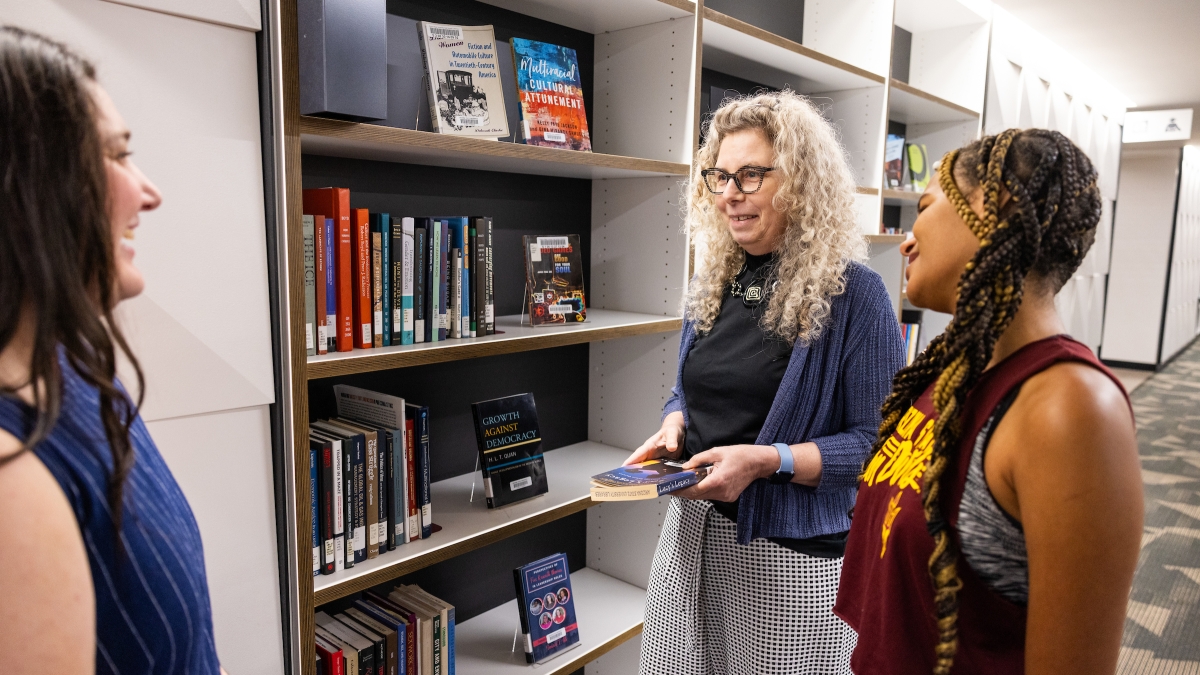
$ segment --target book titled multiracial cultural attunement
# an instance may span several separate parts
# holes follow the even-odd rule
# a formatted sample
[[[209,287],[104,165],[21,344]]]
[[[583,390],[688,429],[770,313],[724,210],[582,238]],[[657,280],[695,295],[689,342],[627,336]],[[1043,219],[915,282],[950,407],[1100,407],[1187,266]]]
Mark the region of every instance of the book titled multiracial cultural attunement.
[[[590,493],[593,501],[618,501],[652,499],[699,483],[711,471],[711,464],[689,469],[683,469],[683,463],[658,459],[621,467],[592,477]]]
[[[580,239],[578,235],[555,236],[537,236],[525,235],[523,239],[525,252],[527,300],[532,325],[584,322],[586,318],[586,308]]]
[[[538,663],[580,644],[567,557],[564,553],[558,553],[514,569],[514,578],[524,641],[524,652],[528,663]]]
[[[438,24],[422,21],[417,24],[427,80],[431,115],[435,131],[442,133],[495,139],[509,135],[493,27]]]
[[[546,493],[548,488],[535,400],[531,392],[472,404],[485,495],[488,508],[495,508]]]
[[[514,37],[511,42],[517,89],[520,100],[520,116],[525,144],[591,152],[590,136],[587,122],[577,56],[575,50],[557,45]]]

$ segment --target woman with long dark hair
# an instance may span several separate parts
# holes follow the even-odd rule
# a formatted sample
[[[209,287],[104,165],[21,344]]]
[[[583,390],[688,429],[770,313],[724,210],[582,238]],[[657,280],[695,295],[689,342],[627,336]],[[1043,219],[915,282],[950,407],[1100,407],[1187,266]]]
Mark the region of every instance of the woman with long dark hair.
[[[911,366],[899,372],[883,409],[881,432],[862,474],[835,611],[860,634],[850,665],[857,674],[1093,674],[1114,672],[1142,531],[1141,479],[1131,408],[1122,386],[1087,347],[1067,337],[1053,300],[1092,246],[1101,209],[1095,171],[1083,152],[1059,132],[1009,130],[948,154],[937,168],[937,178],[921,197],[912,237],[901,250],[909,258],[907,295],[913,305],[954,314],[952,323]]]
[[[116,378],[117,350],[129,361],[142,392],[141,370],[112,314],[116,304],[144,290],[131,242],[141,213],[158,207],[161,194],[131,161],[130,132],[89,64],[62,44],[8,25],[0,29],[0,609],[0,662],[5,673],[219,673],[199,529],[187,502],[145,428],[135,403]]]

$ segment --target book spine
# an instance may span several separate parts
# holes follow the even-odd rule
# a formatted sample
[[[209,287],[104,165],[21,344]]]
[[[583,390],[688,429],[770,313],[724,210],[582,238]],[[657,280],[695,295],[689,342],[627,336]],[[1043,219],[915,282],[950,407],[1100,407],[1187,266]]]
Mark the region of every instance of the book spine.
[[[419,539],[421,530],[420,524],[418,490],[416,488],[418,474],[416,470],[417,464],[416,458],[418,454],[414,420],[411,416],[406,422],[406,445],[408,452],[406,457],[407,467],[406,495],[407,501],[406,537],[408,541]]]
[[[455,628],[456,624],[455,609],[451,605],[448,609],[448,645],[447,649],[448,659],[448,666],[447,671],[448,675],[455,675],[455,657],[456,645]]]
[[[472,219],[468,232],[471,263],[470,263],[468,292],[471,299],[470,304],[470,324],[472,338],[483,334],[481,330],[482,326],[479,320],[478,283],[478,241],[477,228],[473,221],[477,219]]]
[[[460,318],[462,337],[475,337],[471,326],[470,265],[470,247],[469,218],[459,218],[456,225],[459,231],[461,263],[459,291],[460,298]]]
[[[313,561],[312,570],[313,576],[319,576],[321,568],[321,542],[319,528],[319,483],[318,479],[319,467],[319,455],[315,446],[310,444],[310,498],[312,533]]]
[[[377,490],[377,527],[378,549],[380,553],[384,553],[388,550],[389,522],[388,512],[390,497],[390,485],[388,481],[390,458],[390,451],[388,441],[388,433],[384,430],[380,430],[378,439],[377,470],[378,479]]]
[[[335,439],[332,443],[333,475],[332,487],[333,507],[335,572],[344,570],[346,545],[345,526],[344,455],[343,442]]]
[[[365,440],[361,435],[355,437],[354,471],[352,488],[353,492],[354,522],[353,539],[354,560],[356,564],[365,561],[367,557],[366,542],[366,446]]]
[[[432,128],[435,133],[443,133],[443,126],[437,106],[436,90],[438,85],[436,79],[431,72],[431,64],[428,47],[426,41],[426,32],[425,28],[426,22],[418,21],[416,26],[425,76],[426,88],[425,94],[429,103]]]
[[[334,218],[326,217],[324,221],[325,286],[326,314],[325,320],[327,344],[327,351],[337,351],[338,322],[337,271],[336,261],[338,242],[336,234],[337,230]]]
[[[333,460],[331,443],[323,442],[321,450],[321,472],[319,476],[320,489],[321,493],[320,512],[323,545],[322,568],[322,574],[333,574],[336,570],[334,535],[333,504],[333,485],[334,473],[332,464]]]
[[[439,249],[439,312],[440,316],[439,333],[439,340],[447,339],[449,331],[450,305],[449,285],[450,265],[449,254],[450,250],[449,243],[449,230],[448,221],[441,219],[439,227],[440,238]]]
[[[402,239],[401,243],[402,261],[401,265],[402,271],[401,282],[401,344],[413,344],[414,338],[414,218],[407,217],[402,220]]]
[[[353,567],[355,563],[354,548],[354,530],[355,522],[354,513],[353,480],[353,459],[354,453],[353,442],[342,440],[342,474],[343,536],[344,568],[348,569]]]
[[[383,347],[383,314],[382,291],[383,234],[381,230],[381,214],[371,213],[369,217],[369,228],[371,248],[370,288],[372,327],[372,347]]]
[[[325,229],[326,218],[322,215],[314,216],[314,223],[315,315],[314,319],[316,340],[316,354],[326,354],[328,350],[328,309],[326,280],[327,276],[326,265],[327,265]]]
[[[384,432],[387,441],[383,448],[382,453],[385,459],[385,476],[383,493],[384,515],[382,519],[383,539],[380,549],[394,550],[397,544],[394,532],[394,526],[397,522],[396,513],[395,487],[396,483],[395,449],[396,435],[390,431]]]
[[[378,478],[378,439],[366,438],[366,482],[365,486],[366,494],[366,557],[369,559],[377,557],[379,552],[378,526]]]
[[[352,209],[353,276],[352,311],[354,323],[355,346],[361,348],[371,348],[373,344],[372,326],[373,326],[371,289],[371,252],[369,214],[368,209]]]
[[[393,284],[393,278],[392,265],[394,256],[392,246],[390,215],[385,213],[380,215],[381,225],[381,252],[380,277],[382,286],[380,290],[382,319],[382,346],[390,346],[393,342],[393,315],[394,301],[392,288]]]
[[[427,319],[426,304],[425,280],[427,271],[426,257],[427,253],[427,227],[415,227],[414,232],[413,251],[414,255],[413,266],[413,312],[414,316],[413,337],[413,343],[421,343],[427,341],[426,323]]]
[[[398,431],[399,439],[398,444],[399,452],[394,459],[396,467],[395,500],[396,521],[394,525],[396,545],[402,545],[408,542],[408,483],[409,477],[408,458],[411,453],[407,419],[403,428]]]
[[[462,330],[461,313],[461,295],[460,291],[462,258],[460,249],[456,247],[450,250],[448,262],[450,266],[449,279],[450,308],[449,313],[451,338],[460,338],[464,337]]]
[[[433,675],[441,675],[442,671],[443,651],[443,647],[441,617],[440,613],[434,612],[432,619],[433,642],[432,657],[432,671]]]
[[[484,426],[480,417],[480,412],[478,406],[472,404],[472,410],[473,424],[475,431],[477,441],[478,463],[480,467],[486,505],[488,509],[494,508],[492,497],[493,492],[491,486],[490,477],[487,460],[485,453],[486,443],[483,435],[484,431]]]
[[[348,205],[348,190],[346,190],[346,204],[338,206],[339,213],[336,218],[338,229],[338,256],[337,260],[338,280],[338,319],[339,323],[338,352],[349,352],[354,348],[354,336],[356,332],[354,328],[354,262],[355,256],[353,252],[354,236]],[[337,199],[341,201],[340,193]]]
[[[419,477],[420,481],[419,488],[420,523],[422,539],[430,538],[432,531],[430,481],[430,443],[429,412],[427,407],[421,406],[418,418],[421,427],[418,432],[419,454]]]
[[[316,321],[315,288],[316,282],[315,255],[314,220],[312,215],[302,215],[304,277],[305,321],[305,333],[306,355],[311,356],[316,355]]]
[[[426,341],[435,343],[443,333],[441,329],[440,296],[439,280],[440,276],[440,261],[441,231],[440,224],[435,220],[431,220],[428,237],[429,244],[428,249],[426,292],[427,314]]]
[[[484,217],[484,223],[483,244],[485,253],[484,272],[485,289],[484,294],[484,308],[486,331],[487,335],[495,334],[495,326],[493,274],[494,267],[493,258],[492,217]]]

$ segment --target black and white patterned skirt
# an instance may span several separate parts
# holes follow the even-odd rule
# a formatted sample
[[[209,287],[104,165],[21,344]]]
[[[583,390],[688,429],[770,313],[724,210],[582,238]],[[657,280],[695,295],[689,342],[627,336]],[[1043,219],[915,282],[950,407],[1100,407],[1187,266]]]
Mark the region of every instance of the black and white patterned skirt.
[[[832,613],[843,560],[807,556],[760,538],[743,547],[736,542],[736,525],[716,512],[709,502],[675,498],[671,501],[653,563],[649,584],[640,662],[640,675],[833,675],[850,674],[849,659],[858,638],[852,629]]]

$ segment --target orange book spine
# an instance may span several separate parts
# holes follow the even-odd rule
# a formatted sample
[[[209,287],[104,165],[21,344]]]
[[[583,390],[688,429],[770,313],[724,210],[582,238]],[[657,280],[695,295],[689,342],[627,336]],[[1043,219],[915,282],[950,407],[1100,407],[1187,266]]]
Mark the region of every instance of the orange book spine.
[[[352,233],[353,281],[352,295],[353,309],[353,319],[355,323],[355,347],[373,348],[373,322],[371,290],[371,249],[369,225],[369,211],[365,209],[354,209],[350,212],[352,217],[351,228]]]

